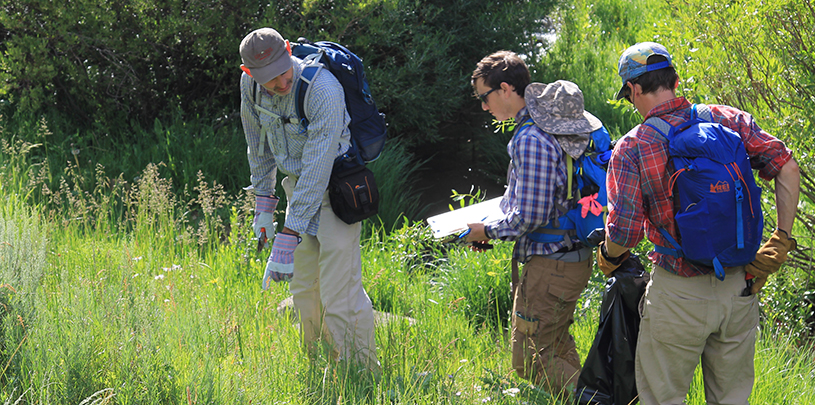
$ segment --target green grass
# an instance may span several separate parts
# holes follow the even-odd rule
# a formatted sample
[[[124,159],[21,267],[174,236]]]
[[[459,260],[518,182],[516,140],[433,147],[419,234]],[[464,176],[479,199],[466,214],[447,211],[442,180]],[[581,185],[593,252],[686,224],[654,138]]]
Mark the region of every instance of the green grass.
[[[66,204],[26,204],[30,189],[23,188],[37,169],[19,155],[2,154],[0,196],[6,203],[0,211],[0,300],[2,311],[0,398],[5,403],[84,404],[384,403],[395,404],[482,403],[554,403],[546,393],[513,376],[507,332],[510,243],[498,243],[495,250],[482,254],[429,242],[424,226],[408,223],[389,232],[375,226],[363,246],[363,278],[376,310],[414,319],[414,324],[405,318],[378,325],[376,335],[382,370],[379,380],[350,363],[334,363],[321,356],[310,361],[300,349],[296,322],[277,310],[278,303],[288,296],[288,286],[282,283],[264,292],[259,288],[264,254],[255,252],[245,209],[245,196],[226,196],[200,178],[195,205],[180,201],[153,167],[143,172],[138,183],[126,189],[109,188],[83,192],[76,185],[64,189]],[[757,381],[752,403],[814,403],[815,389],[812,346],[796,339],[776,337],[769,328],[760,337],[757,353]],[[592,279],[578,306],[577,323],[571,328],[584,359],[596,330],[602,277]],[[702,403],[702,388],[697,379],[688,403]],[[229,212],[227,224],[218,224],[216,212]],[[196,220],[183,207],[199,206]]]

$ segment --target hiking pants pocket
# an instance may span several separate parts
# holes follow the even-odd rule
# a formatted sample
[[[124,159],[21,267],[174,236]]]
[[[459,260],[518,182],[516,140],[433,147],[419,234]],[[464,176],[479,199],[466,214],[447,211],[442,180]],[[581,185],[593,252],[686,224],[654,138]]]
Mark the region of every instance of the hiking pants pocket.
[[[533,318],[529,318],[517,311],[513,315],[514,328],[517,333],[524,335],[524,337],[531,337],[536,335],[539,324],[539,321]]]
[[[707,319],[709,312],[709,300],[685,299],[671,296],[662,292],[656,292],[653,297],[649,297],[650,303],[647,307],[645,316],[650,318],[651,332],[653,339],[665,344],[671,344],[679,346],[703,346],[707,335],[706,331]]]
[[[723,337],[734,337],[749,333],[758,326],[759,318],[759,308],[758,301],[755,295],[745,297],[737,296],[732,297],[732,311],[728,320],[723,329]]]

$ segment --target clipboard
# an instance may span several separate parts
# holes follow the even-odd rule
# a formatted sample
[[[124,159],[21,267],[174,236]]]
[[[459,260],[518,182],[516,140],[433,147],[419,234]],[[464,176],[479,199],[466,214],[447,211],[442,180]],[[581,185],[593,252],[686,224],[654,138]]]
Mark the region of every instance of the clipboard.
[[[505,216],[501,210],[499,204],[503,197],[498,197],[486,201],[427,218],[426,221],[430,227],[434,238],[443,242],[449,242],[457,238],[460,233],[468,229],[467,223],[486,223],[495,222],[501,219]]]

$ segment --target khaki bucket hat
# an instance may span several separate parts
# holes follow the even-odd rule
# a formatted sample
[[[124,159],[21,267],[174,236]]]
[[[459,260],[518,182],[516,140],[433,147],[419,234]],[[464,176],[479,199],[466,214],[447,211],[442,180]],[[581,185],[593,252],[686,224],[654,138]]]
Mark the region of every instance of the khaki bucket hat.
[[[559,80],[550,84],[532,83],[527,86],[524,97],[530,115],[537,126],[547,133],[558,136],[558,140],[563,149],[572,157],[576,159],[584,152],[590,140],[590,133],[602,127],[601,121],[590,113],[584,110],[584,100],[582,92],[574,82]]]

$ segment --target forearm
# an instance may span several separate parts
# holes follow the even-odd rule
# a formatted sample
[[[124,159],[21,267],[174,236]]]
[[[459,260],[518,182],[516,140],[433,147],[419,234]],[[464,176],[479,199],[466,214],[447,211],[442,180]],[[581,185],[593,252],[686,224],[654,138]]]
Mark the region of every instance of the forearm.
[[[775,193],[777,212],[777,227],[791,235],[792,228],[799,200],[800,175],[799,168],[795,160],[791,159],[782,167],[775,179]]]

